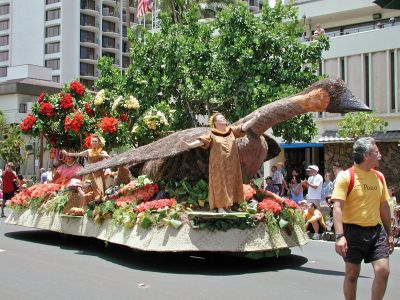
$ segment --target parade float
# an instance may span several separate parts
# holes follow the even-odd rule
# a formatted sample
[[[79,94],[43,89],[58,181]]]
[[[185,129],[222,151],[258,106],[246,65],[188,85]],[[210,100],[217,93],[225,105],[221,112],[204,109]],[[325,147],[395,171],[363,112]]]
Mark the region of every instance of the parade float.
[[[123,143],[124,131],[133,134],[141,132],[143,141],[152,134],[154,142],[142,145],[106,159],[87,165],[70,179],[57,182],[33,185],[22,190],[12,198],[9,205],[13,210],[5,223],[49,230],[74,235],[92,237],[146,251],[206,251],[229,252],[257,258],[291,253],[289,248],[304,245],[308,242],[301,213],[296,203],[288,199],[283,199],[263,189],[253,181],[249,184],[243,184],[243,201],[232,206],[233,213],[218,213],[210,210],[208,200],[208,175],[209,151],[200,148],[190,149],[188,144],[208,132],[209,128],[201,127],[170,133],[167,126],[173,113],[166,103],[140,112],[140,101],[129,95],[107,95],[107,91],[100,90],[94,99],[79,82],[73,82],[57,95],[41,94],[30,115],[21,123],[21,129],[29,134],[44,137],[50,146],[52,158],[57,160],[62,148],[78,151],[90,146],[89,141],[93,135],[105,136],[105,147]],[[327,79],[317,82],[299,94],[265,105],[232,125],[240,125],[258,115],[256,119],[245,132],[245,136],[236,140],[243,177],[253,178],[263,162],[276,156],[280,150],[278,144],[264,132],[272,126],[297,115],[309,112],[341,112],[369,110],[362,102],[356,99],[340,79]],[[113,179],[100,197],[91,193],[91,182],[85,181],[86,176],[98,172]]]

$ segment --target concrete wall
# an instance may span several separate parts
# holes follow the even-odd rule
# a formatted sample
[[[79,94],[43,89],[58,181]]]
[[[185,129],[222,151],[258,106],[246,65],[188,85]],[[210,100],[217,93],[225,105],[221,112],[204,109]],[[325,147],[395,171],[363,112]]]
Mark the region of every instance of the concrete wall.
[[[61,67],[60,82],[68,82],[75,79],[79,79],[80,45],[80,0],[70,0],[66,1],[64,0],[62,3],[61,15],[62,13],[61,42]]]
[[[10,9],[12,12],[12,16],[10,22],[10,26],[11,30],[10,35],[10,65],[15,66],[24,64],[43,65],[44,55],[44,21],[45,17],[43,8],[44,4],[44,0],[12,0]]]

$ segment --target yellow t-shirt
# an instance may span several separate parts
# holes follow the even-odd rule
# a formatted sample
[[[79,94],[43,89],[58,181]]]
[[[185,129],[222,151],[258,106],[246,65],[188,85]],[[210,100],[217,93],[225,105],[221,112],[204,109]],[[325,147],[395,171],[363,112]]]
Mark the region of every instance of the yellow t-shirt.
[[[383,185],[373,171],[365,171],[359,168],[355,164],[354,169],[354,186],[348,197],[347,194],[348,187],[350,180],[350,175],[349,171],[344,172],[342,176],[337,181],[332,195],[332,199],[344,200],[343,215],[343,223],[354,224],[361,226],[375,226],[381,221],[380,214],[380,203],[389,199],[389,194],[383,174],[384,183]]]

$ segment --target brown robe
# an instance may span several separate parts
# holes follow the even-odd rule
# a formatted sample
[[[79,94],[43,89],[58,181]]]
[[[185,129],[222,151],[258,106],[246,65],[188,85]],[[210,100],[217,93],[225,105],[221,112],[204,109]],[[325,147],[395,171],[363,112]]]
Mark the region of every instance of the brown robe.
[[[241,202],[244,198],[243,191],[243,182],[241,168],[238,151],[235,139],[244,136],[240,126],[229,126],[226,133],[224,133],[214,129],[208,134],[204,135],[199,138],[203,143],[205,149],[210,147],[209,166],[209,175],[208,198],[210,209],[221,208],[229,208],[235,203]]]
[[[84,180],[91,180],[91,182],[93,193],[93,197],[96,198],[102,197],[104,196],[105,188],[105,178],[104,171],[100,170],[93,173],[88,174],[84,176]],[[104,159],[103,157],[99,155],[93,156],[92,153],[91,148],[89,151],[88,162],[89,164],[94,163],[100,161]]]

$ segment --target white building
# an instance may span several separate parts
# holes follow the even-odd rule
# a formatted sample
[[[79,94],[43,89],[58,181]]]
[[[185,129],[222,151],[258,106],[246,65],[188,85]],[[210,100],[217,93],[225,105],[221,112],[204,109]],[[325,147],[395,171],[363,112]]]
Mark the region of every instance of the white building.
[[[385,119],[389,124],[387,130],[391,132],[399,130],[400,126],[400,89],[400,10],[382,9],[370,0],[297,0],[294,5],[298,8],[298,17],[306,26],[306,34],[309,38],[319,23],[330,39],[330,49],[324,52],[320,70],[320,74],[325,74],[331,77],[339,77],[345,80],[353,93],[370,107],[376,111],[376,116]],[[280,144],[284,150],[274,161],[266,163],[265,170],[269,174],[269,167],[275,162],[288,160],[296,161],[299,166],[303,161],[323,166],[324,158],[324,144],[319,143],[336,139],[332,136],[337,130],[337,123],[343,117],[339,114],[319,113],[314,117],[318,130],[318,135],[312,143],[296,143],[288,145]],[[393,141],[400,139],[400,134],[389,134]]]
[[[99,56],[109,56],[113,58],[115,65],[121,68],[127,68],[129,61],[126,33],[126,18],[125,1],[99,0],[0,0],[0,82],[7,81],[7,67],[27,64],[47,67],[52,69],[52,81],[63,83],[78,79],[89,88],[93,87],[93,83],[99,74],[95,66]],[[135,9],[130,7],[130,20],[133,20]]]

